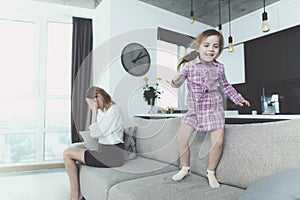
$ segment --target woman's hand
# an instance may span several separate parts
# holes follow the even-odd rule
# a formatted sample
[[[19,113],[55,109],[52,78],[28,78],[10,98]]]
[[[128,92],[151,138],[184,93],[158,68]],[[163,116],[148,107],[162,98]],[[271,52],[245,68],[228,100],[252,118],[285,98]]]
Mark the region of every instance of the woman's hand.
[[[250,102],[246,100],[244,100],[238,103],[239,106],[245,106],[243,105],[250,106]]]
[[[98,104],[95,98],[93,99],[86,98],[86,101],[90,109],[93,111],[98,109]]]

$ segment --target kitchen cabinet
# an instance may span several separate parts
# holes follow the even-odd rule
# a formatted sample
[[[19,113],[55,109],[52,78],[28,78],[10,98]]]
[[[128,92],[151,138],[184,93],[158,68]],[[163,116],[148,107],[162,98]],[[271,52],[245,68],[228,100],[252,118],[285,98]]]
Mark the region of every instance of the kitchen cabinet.
[[[300,25],[292,28],[288,29],[263,37],[249,41],[245,43],[245,60],[246,82],[252,84],[262,84],[277,83],[281,81],[289,81],[297,79],[300,79],[300,55],[299,51],[300,41]]]
[[[286,114],[296,114],[300,112],[300,55],[299,51],[300,43],[300,25],[292,28],[288,29],[259,38],[246,42],[245,43],[245,62],[246,82],[243,86],[245,92],[245,96],[251,103],[251,109],[254,109],[261,113],[261,106],[260,97],[262,94],[262,88],[265,88],[265,95],[280,94],[280,112]]]
[[[287,59],[287,75],[289,80],[298,79],[300,79],[300,54],[299,50],[300,44],[300,36],[299,38],[300,32],[300,27],[296,27],[288,31],[287,36],[287,44],[288,48]]]
[[[276,33],[271,35],[253,40],[245,43],[246,82],[250,84],[259,84],[263,85],[269,83],[275,82],[282,81],[287,79],[287,54],[288,52],[287,37],[280,33]]]

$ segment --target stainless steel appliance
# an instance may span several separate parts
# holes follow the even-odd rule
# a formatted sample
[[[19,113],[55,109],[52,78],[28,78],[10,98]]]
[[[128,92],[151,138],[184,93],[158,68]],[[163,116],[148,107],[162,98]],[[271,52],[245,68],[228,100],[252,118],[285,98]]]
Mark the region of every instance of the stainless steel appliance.
[[[261,97],[262,113],[263,114],[276,114],[280,113],[279,100],[279,94],[273,94],[271,95],[262,95]]]

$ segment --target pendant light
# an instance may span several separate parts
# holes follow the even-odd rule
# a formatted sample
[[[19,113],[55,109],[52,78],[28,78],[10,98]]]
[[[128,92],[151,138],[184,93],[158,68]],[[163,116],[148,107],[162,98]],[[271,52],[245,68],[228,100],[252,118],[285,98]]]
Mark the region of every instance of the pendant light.
[[[264,12],[262,14],[262,31],[264,32],[268,32],[270,30],[270,26],[269,25],[267,12],[265,10],[265,0],[263,0],[264,6]]]
[[[219,19],[218,30],[222,35],[222,29],[221,16],[221,0],[219,0]]]
[[[229,30],[228,45],[228,50],[230,53],[234,52],[233,41],[233,37],[231,35],[231,13],[230,9],[231,11],[230,4],[230,0],[228,0],[229,14]]]
[[[193,0],[191,0],[191,5],[190,18],[190,23],[194,23],[195,19],[194,17],[193,4]]]

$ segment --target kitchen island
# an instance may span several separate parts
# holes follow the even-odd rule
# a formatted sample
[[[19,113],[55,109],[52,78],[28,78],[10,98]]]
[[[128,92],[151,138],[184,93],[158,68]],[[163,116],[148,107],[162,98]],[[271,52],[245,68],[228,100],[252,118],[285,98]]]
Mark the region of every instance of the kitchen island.
[[[229,111],[225,111],[225,123],[228,124],[236,124],[255,123],[266,122],[277,121],[293,119],[300,119],[300,114],[295,115],[279,114],[270,115],[256,114],[238,114],[238,112]],[[159,113],[157,114],[136,114],[133,116],[138,117],[139,117],[147,119],[153,119],[172,118],[180,117],[184,116],[184,113],[180,113],[164,114]]]

